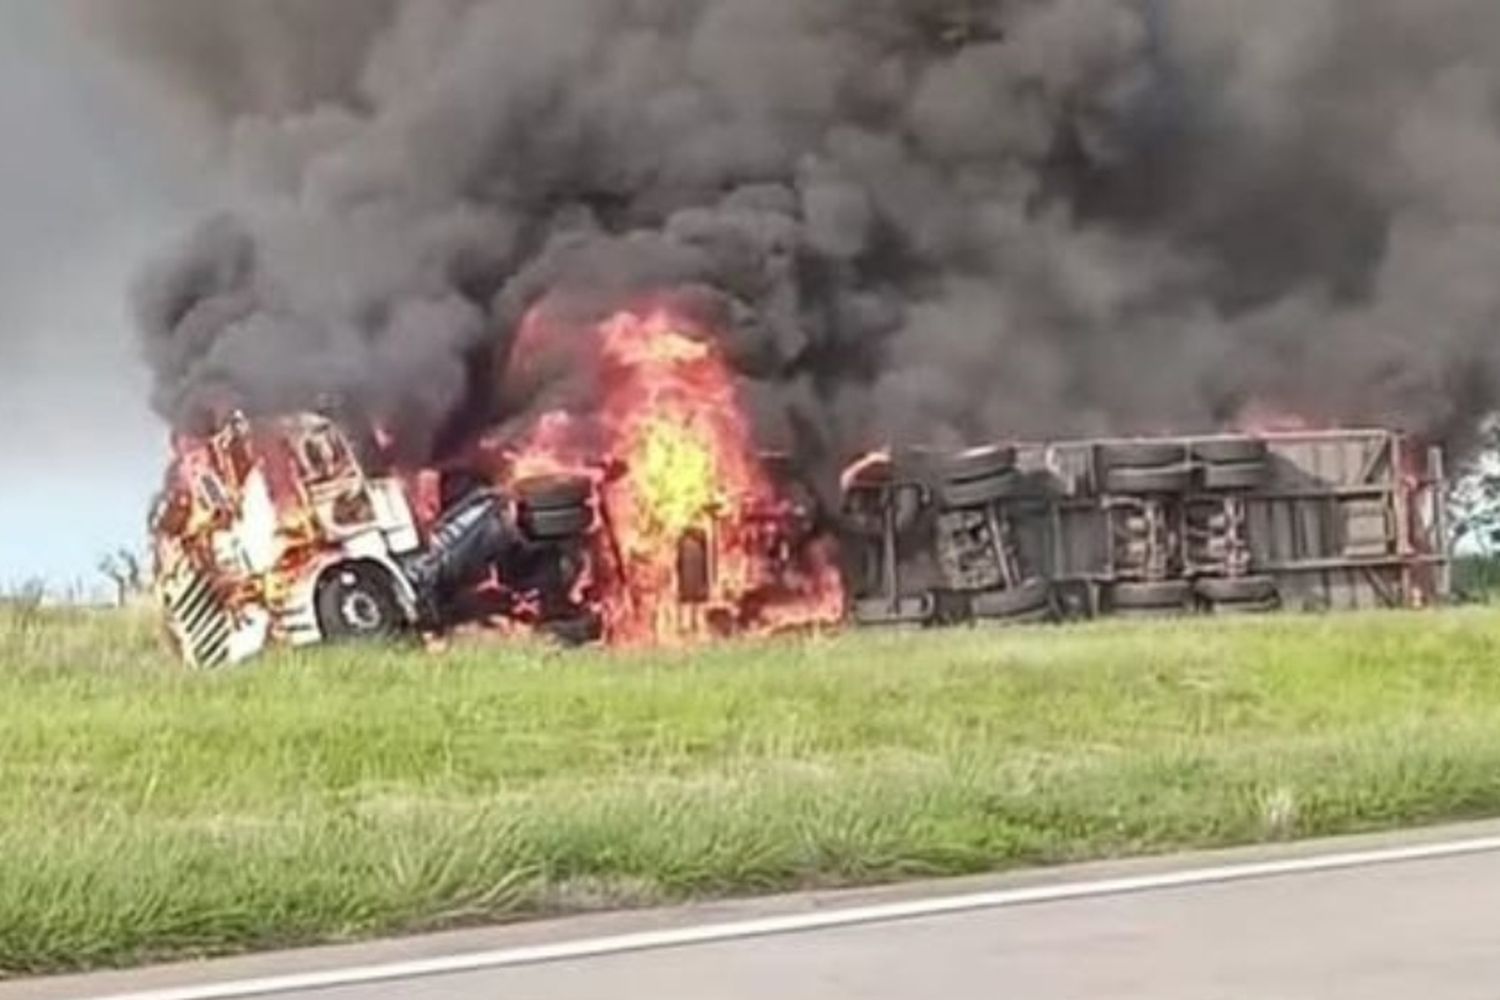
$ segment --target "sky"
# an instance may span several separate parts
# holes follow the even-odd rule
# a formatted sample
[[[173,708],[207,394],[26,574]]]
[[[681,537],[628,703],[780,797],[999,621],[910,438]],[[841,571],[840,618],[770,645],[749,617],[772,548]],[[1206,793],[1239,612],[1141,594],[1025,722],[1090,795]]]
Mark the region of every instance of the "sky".
[[[129,311],[129,285],[139,267],[191,218],[195,207],[184,178],[171,176],[144,124],[122,106],[107,77],[77,44],[65,42],[53,3],[42,0],[0,0],[0,385],[0,590],[39,578],[60,589],[100,583],[96,567],[103,554],[122,546],[144,549],[146,513],[163,464],[164,428],[148,411],[146,371],[138,361]]]

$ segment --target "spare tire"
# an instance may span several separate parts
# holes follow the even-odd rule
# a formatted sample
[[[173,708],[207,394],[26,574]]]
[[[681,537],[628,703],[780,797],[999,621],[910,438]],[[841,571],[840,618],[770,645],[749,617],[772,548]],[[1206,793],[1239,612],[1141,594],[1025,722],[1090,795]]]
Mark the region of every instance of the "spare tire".
[[[514,485],[514,493],[519,503],[536,510],[550,510],[586,506],[593,497],[594,488],[592,481],[584,476],[555,475],[535,477],[521,480]]]
[[[974,595],[970,599],[970,611],[975,618],[989,620],[1044,619],[1051,611],[1052,588],[1047,580],[1038,578],[1006,590],[990,591]]]
[[[1193,470],[1184,464],[1157,468],[1112,468],[1105,474],[1104,487],[1105,493],[1123,496],[1175,495],[1190,491],[1193,484]]]
[[[1269,446],[1265,440],[1252,437],[1225,437],[1194,443],[1192,450],[1194,455],[1198,460],[1207,463],[1222,464],[1265,463],[1269,457]]]
[[[1157,582],[1118,583],[1110,589],[1110,604],[1112,608],[1123,611],[1134,610],[1147,611],[1152,610],[1185,609],[1194,595],[1191,581],[1184,580],[1171,580]]]
[[[948,482],[961,483],[972,482],[1006,474],[1015,469],[1018,455],[1015,447],[998,445],[971,449],[945,458],[940,465],[940,473]]]
[[[1166,441],[1140,441],[1101,445],[1098,449],[1098,462],[1104,470],[1123,469],[1155,469],[1168,466],[1185,465],[1188,459],[1188,449],[1184,443]]]

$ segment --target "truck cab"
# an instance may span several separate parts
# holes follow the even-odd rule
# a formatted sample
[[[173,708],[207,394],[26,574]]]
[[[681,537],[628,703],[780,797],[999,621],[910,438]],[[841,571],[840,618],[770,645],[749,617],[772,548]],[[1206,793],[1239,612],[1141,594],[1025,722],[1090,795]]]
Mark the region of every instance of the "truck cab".
[[[526,622],[579,613],[572,597],[583,565],[577,554],[593,523],[591,486],[584,480],[529,486],[530,491],[545,495],[551,505],[539,516],[535,504],[473,482],[458,497],[444,497],[435,473],[404,474],[371,467],[344,429],[323,414],[305,413],[253,419],[234,413],[211,437],[174,440],[174,458],[151,520],[158,590],[172,639],[188,664],[205,669],[240,662],[273,645],[307,646],[327,641],[382,639],[448,627],[462,614],[500,614]]]

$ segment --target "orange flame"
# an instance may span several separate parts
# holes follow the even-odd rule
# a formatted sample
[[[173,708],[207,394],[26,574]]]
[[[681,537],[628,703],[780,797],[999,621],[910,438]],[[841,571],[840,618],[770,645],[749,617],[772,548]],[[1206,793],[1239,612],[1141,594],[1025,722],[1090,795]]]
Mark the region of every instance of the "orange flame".
[[[511,464],[512,477],[581,468],[588,449],[620,463],[612,475],[595,465],[607,542],[600,556],[614,571],[595,579],[610,640],[622,643],[672,643],[743,631],[777,630],[834,623],[842,616],[843,593],[834,560],[828,552],[809,547],[798,560],[786,547],[797,526],[797,511],[783,501],[757,453],[731,369],[709,336],[667,310],[660,309],[645,313],[623,312],[595,330],[599,365],[599,411],[588,419],[557,413],[541,420]],[[546,336],[541,315],[532,315],[519,343],[535,343]]]

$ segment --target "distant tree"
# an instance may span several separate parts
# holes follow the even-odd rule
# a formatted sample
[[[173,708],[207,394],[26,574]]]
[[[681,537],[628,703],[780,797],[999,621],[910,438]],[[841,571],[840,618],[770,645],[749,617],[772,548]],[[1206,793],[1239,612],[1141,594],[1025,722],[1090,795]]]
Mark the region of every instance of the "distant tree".
[[[101,559],[98,569],[113,585],[117,607],[125,607],[135,598],[145,593],[149,587],[143,561],[138,554],[128,548],[121,548]]]

